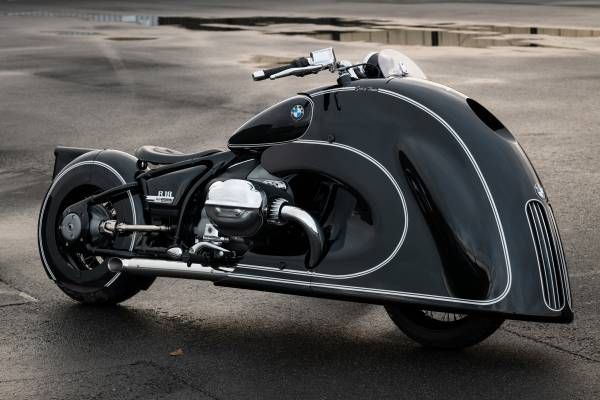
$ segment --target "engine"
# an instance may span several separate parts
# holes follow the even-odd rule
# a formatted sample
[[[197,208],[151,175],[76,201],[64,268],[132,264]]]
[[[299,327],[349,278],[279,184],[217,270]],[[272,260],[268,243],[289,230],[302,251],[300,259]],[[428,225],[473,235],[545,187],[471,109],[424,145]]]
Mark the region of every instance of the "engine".
[[[274,180],[258,180],[229,179],[212,183],[208,189],[204,207],[200,221],[195,230],[198,242],[192,247],[191,252],[196,253],[201,247],[225,259],[233,253],[238,256],[246,250],[251,238],[258,234],[264,224],[281,225],[288,223],[294,223],[301,227],[309,240],[310,252],[306,263],[308,268],[314,267],[320,259],[324,248],[324,236],[320,227],[309,213],[293,205],[291,196],[287,191],[287,186],[284,181]]]
[[[205,210],[208,217],[218,228],[221,233],[233,236],[247,237],[255,235],[261,227],[264,221],[264,216],[267,212],[268,208],[268,200],[265,192],[256,189],[253,183],[247,180],[237,179],[230,179],[225,181],[219,181],[212,184],[209,188],[205,204]]]

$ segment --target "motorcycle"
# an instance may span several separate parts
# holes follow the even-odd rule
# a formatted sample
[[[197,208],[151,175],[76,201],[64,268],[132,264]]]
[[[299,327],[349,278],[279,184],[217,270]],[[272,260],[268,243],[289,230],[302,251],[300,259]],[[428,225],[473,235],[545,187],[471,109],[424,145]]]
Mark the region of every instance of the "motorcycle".
[[[262,111],[240,127],[228,141],[228,151],[209,150],[190,154],[155,146],[142,146],[132,155],[119,151],[56,147],[53,180],[41,207],[38,232],[39,253],[47,275],[71,298],[86,304],[115,304],[126,300],[141,290],[147,290],[157,276],[209,280],[218,285],[384,305],[392,320],[407,336],[428,347],[459,348],[479,343],[499,328],[505,319],[568,323],[573,319],[568,273],[560,236],[547,195],[535,170],[513,135],[493,114],[476,101],[448,87],[430,81],[411,59],[390,49],[370,54],[359,65],[337,60],[332,48],[313,52],[286,65],[253,73],[254,81],[292,76],[302,77],[326,71],[337,74],[336,84],[297,94]]]

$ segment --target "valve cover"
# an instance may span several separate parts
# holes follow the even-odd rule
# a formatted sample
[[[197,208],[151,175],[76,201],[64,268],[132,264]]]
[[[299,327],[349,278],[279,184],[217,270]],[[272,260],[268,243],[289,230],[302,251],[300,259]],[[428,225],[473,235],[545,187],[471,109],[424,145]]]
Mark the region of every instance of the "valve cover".
[[[266,207],[267,201],[265,193],[256,189],[254,185],[249,181],[240,179],[231,179],[223,181],[218,181],[214,183],[209,187],[207,197],[205,203],[205,210],[208,217],[217,227],[221,233],[231,236],[240,236],[245,237],[255,235],[261,227],[263,223],[263,211]]]

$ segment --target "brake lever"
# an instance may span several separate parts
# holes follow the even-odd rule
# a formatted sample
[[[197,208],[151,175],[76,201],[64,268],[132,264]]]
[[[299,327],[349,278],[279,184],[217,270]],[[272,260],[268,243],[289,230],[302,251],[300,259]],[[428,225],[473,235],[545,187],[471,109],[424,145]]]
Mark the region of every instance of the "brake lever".
[[[306,75],[312,73],[316,73],[326,68],[326,66],[320,65],[309,65],[311,66],[302,67],[290,68],[270,76],[269,79],[273,80],[276,79],[292,75],[301,76]]]

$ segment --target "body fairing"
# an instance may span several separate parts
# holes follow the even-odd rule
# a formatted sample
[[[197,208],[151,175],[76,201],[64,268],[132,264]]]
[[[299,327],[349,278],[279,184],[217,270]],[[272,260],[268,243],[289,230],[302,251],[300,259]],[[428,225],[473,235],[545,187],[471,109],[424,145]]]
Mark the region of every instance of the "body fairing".
[[[539,199],[534,187],[541,184],[526,156],[510,132],[480,106],[455,91],[428,81],[404,78],[354,81],[351,87],[338,87],[302,94],[311,100],[311,123],[300,137],[280,142],[273,140],[261,150],[261,165],[272,174],[282,176],[295,171],[310,171],[323,174],[354,190],[368,204],[369,218],[350,218],[341,234],[329,236],[328,250],[320,264],[310,273],[304,269],[300,257],[261,257],[249,252],[230,279],[247,281],[267,277],[271,284],[301,288],[320,296],[345,296],[371,302],[405,302],[431,308],[495,312],[514,318],[569,322],[572,318],[569,292],[563,309],[554,312],[544,305],[536,252],[524,208],[528,200]],[[550,205],[542,198],[546,212],[551,213]]]

